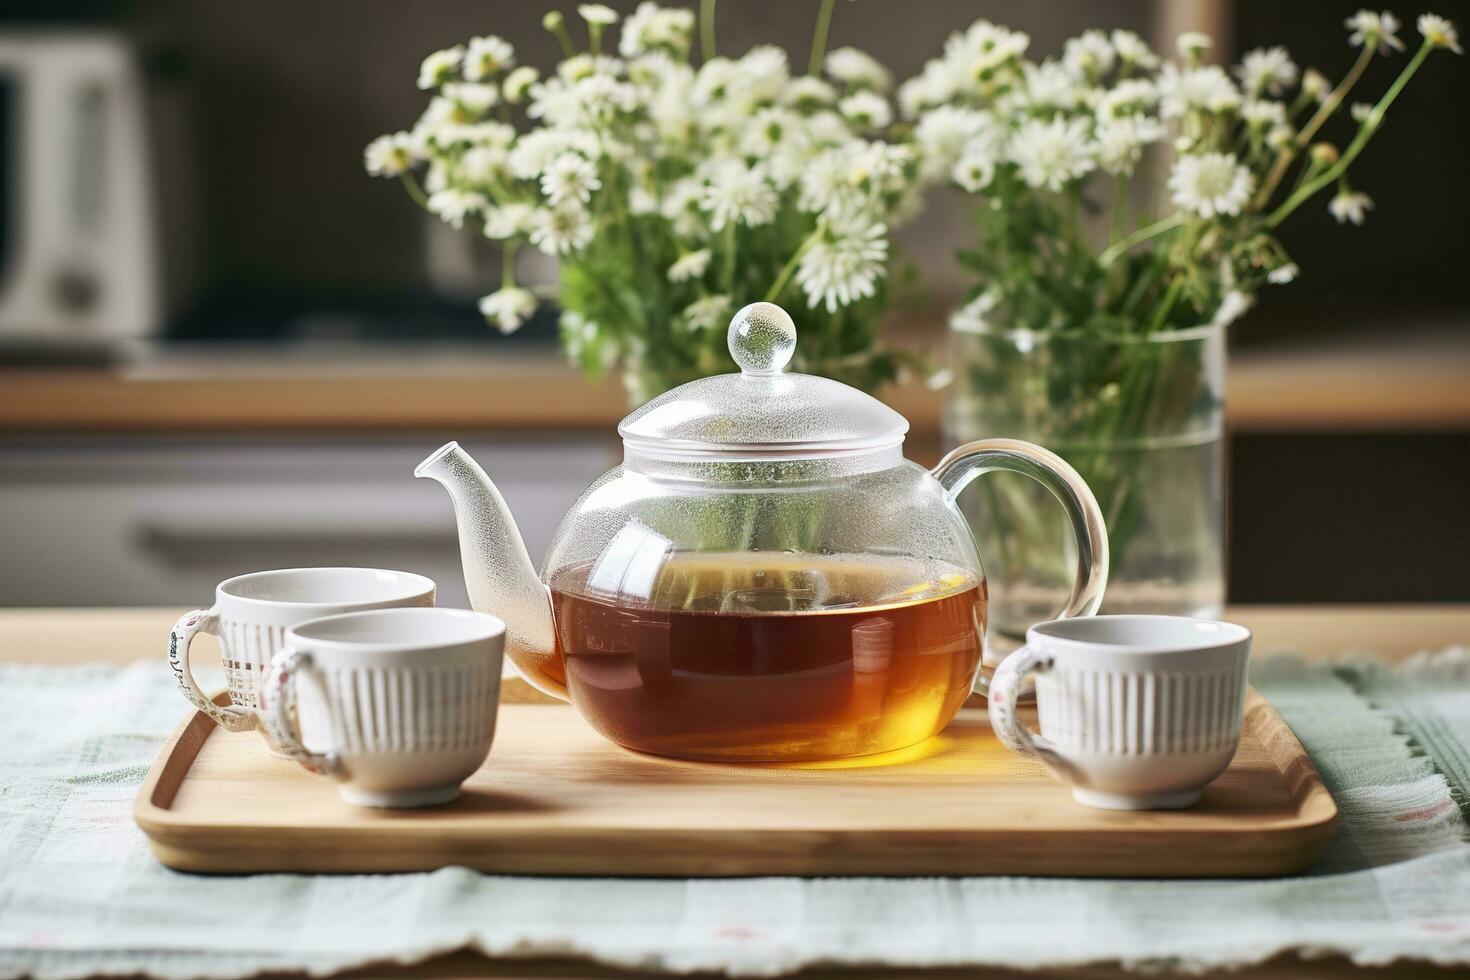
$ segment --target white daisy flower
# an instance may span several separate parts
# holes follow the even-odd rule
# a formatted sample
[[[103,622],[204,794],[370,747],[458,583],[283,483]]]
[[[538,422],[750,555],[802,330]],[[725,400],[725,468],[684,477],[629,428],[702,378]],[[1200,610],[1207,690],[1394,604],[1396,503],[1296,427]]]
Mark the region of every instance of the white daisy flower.
[[[1214,65],[1181,69],[1170,63],[1165,64],[1158,78],[1162,116],[1167,119],[1182,117],[1191,111],[1224,112],[1238,107],[1241,102],[1240,93],[1223,69]]]
[[[406,132],[399,132],[378,137],[368,144],[364,151],[364,166],[369,175],[382,177],[396,177],[411,169],[417,158],[417,142],[412,135]]]
[[[493,206],[486,211],[483,220],[483,236],[489,239],[498,240],[515,237],[529,231],[534,208],[530,204],[519,202],[512,202],[497,206]]]
[[[535,311],[538,304],[535,296],[528,289],[512,286],[504,288],[481,298],[478,305],[479,310],[488,322],[492,323],[504,334],[514,333]]]
[[[489,35],[472,38],[468,43],[463,59],[463,76],[466,80],[474,82],[493,77],[515,66],[515,55],[513,45],[499,36]]]
[[[1292,145],[1296,138],[1296,130],[1291,126],[1285,123],[1274,125],[1266,132],[1265,142],[1268,147],[1274,150],[1282,150]]]
[[[1362,9],[1345,20],[1345,26],[1350,29],[1349,43],[1353,46],[1371,46],[1384,55],[1388,55],[1391,49],[1402,51],[1405,44],[1396,36],[1401,24],[1395,15],[1386,10],[1380,13]]]
[[[619,17],[616,11],[606,5],[598,4],[582,4],[577,7],[578,14],[590,25],[596,25],[602,27],[613,25],[618,21]]]
[[[921,175],[933,180],[951,171],[964,148],[972,138],[995,122],[988,112],[959,106],[941,105],[922,115],[915,127],[913,136],[919,151]]]
[[[660,212],[672,225],[676,234],[684,238],[690,238],[698,235],[705,229],[705,218],[700,206],[704,191],[703,182],[693,178],[682,178],[675,181],[663,196],[660,206]]]
[[[477,185],[484,185],[498,178],[506,164],[507,154],[504,149],[492,146],[473,146],[462,153],[455,165],[459,179],[464,182]]]
[[[810,143],[802,116],[791,110],[779,105],[760,109],[739,134],[738,143],[741,154],[750,158],[769,159],[783,147],[793,148],[798,144]]]
[[[536,129],[519,137],[509,155],[508,164],[511,173],[519,179],[536,181],[548,166],[565,151],[573,150],[590,159],[598,156],[600,148],[596,139],[589,133],[583,130]]]
[[[1278,95],[1296,82],[1299,70],[1284,47],[1277,46],[1270,48],[1259,48],[1246,53],[1234,71],[1249,94],[1255,96],[1266,94]]]
[[[1063,64],[1075,76],[1082,79],[1094,80],[1111,70],[1116,61],[1117,55],[1106,33],[1097,29],[1089,29],[1079,36],[1067,40],[1064,47]]]
[[[983,190],[993,180],[998,160],[995,143],[993,139],[982,136],[971,140],[962,152],[951,173],[952,179],[966,191],[973,193]]]
[[[627,59],[653,50],[670,50],[682,56],[687,53],[695,23],[694,12],[686,9],[660,7],[654,2],[644,2],[623,22],[618,52]]]
[[[587,246],[593,238],[593,226],[587,211],[579,205],[564,204],[558,207],[537,209],[531,214],[529,238],[532,244],[548,255],[557,256],[579,251]]]
[[[424,90],[432,89],[457,76],[466,48],[462,45],[456,45],[450,48],[433,52],[422,60],[417,84],[419,89]]]
[[[1049,121],[1031,119],[1022,124],[1012,139],[1009,148],[1010,159],[1017,165],[1022,179],[1031,187],[1060,191],[1069,182],[1085,175],[1096,166],[1096,146],[1088,136],[1089,119],[1068,120],[1058,117]]]
[[[871,89],[881,93],[888,91],[892,84],[892,74],[873,57],[862,51],[852,47],[841,47],[828,52],[822,66],[826,73],[849,87]]]
[[[1372,113],[1374,107],[1371,103],[1355,102],[1350,107],[1350,116],[1356,122],[1361,123],[1366,122]]]
[[[731,159],[717,162],[709,170],[701,201],[701,208],[710,214],[712,229],[721,231],[727,224],[738,223],[753,227],[770,223],[776,218],[779,202],[777,194],[760,168],[751,168],[741,161]]]
[[[1203,218],[1238,215],[1246,204],[1254,187],[1254,177],[1232,154],[1207,153],[1180,157],[1175,163],[1168,180],[1173,202],[1182,209]]]
[[[683,324],[691,331],[711,330],[726,327],[728,323],[731,306],[731,298],[725,295],[710,295],[697,300],[683,310]]]
[[[463,82],[444,84],[441,90],[444,96],[453,102],[462,122],[480,118],[499,102],[499,88],[492,84]]]
[[[871,91],[861,90],[841,100],[838,105],[839,112],[861,130],[876,130],[886,128],[892,120],[892,113],[888,102],[881,96]]]
[[[1241,118],[1252,128],[1264,128],[1286,124],[1287,108],[1284,103],[1265,99],[1247,101],[1241,108]]]
[[[1028,63],[1023,66],[1025,81],[1023,100],[1031,108],[1051,108],[1071,110],[1083,103],[1084,89],[1078,78],[1062,64],[1049,60],[1037,65]]]
[[[595,166],[582,155],[572,152],[564,152],[554,159],[541,175],[540,186],[552,207],[572,199],[586,205],[590,201],[591,193],[602,186]]]
[[[1099,119],[1105,120],[1143,114],[1159,102],[1158,88],[1150,81],[1143,79],[1126,79],[1119,82],[1104,93],[1098,104],[1097,111]]]
[[[669,268],[667,272],[667,279],[673,283],[683,283],[703,276],[709,265],[712,254],[711,250],[706,248],[687,253],[679,257]]]
[[[456,229],[462,229],[466,218],[485,211],[490,205],[489,200],[482,194],[449,187],[429,195],[426,208]]]
[[[1099,122],[1095,133],[1098,149],[1098,163],[1105,172],[1112,175],[1131,175],[1141,158],[1144,145],[1161,140],[1165,134],[1164,126],[1158,120],[1144,116],[1127,116]]]
[[[1190,61],[1198,59],[1204,51],[1213,46],[1213,40],[1209,35],[1195,31],[1188,31],[1180,34],[1176,40],[1176,46],[1180,55]]]
[[[998,305],[1002,297],[1000,291],[994,287],[990,287],[962,307],[952,313],[949,323],[951,328],[963,332],[987,332],[991,325],[985,317]]]
[[[1272,284],[1283,285],[1293,282],[1300,274],[1299,268],[1295,263],[1287,262],[1269,271],[1267,275],[1267,281]]]
[[[1427,13],[1420,16],[1417,21],[1417,27],[1422,36],[1434,46],[1452,51],[1457,54],[1464,54],[1459,42],[1457,30],[1453,23],[1442,16]]]
[[[1158,67],[1160,60],[1147,43],[1135,32],[1124,30],[1114,30],[1111,35],[1112,45],[1120,61],[1127,65],[1131,65],[1146,70],[1152,70]]]
[[[530,89],[539,79],[539,72],[532,66],[521,66],[511,71],[503,81],[503,97],[508,104],[515,105],[521,104],[527,97]]]
[[[812,76],[801,76],[792,80],[783,94],[783,103],[794,108],[809,110],[832,105],[839,98],[836,89],[826,80]]]
[[[1367,211],[1373,208],[1373,203],[1370,197],[1364,193],[1341,190],[1331,199],[1328,206],[1329,212],[1339,224],[1351,223],[1359,226],[1364,223]]]
[[[822,234],[805,252],[798,265],[796,280],[806,294],[808,305],[812,307],[824,306],[830,313],[875,294],[877,281],[884,275],[888,254],[885,225],[862,218],[829,218],[823,222]]]

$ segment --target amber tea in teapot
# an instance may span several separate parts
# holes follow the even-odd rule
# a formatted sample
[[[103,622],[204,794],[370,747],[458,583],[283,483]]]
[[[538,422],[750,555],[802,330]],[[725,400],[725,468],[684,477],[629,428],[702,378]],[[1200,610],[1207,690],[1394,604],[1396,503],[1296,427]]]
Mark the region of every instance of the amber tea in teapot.
[[[624,746],[661,755],[722,760],[769,761],[862,755],[920,741],[943,727],[968,695],[980,662],[986,607],[984,584],[959,567],[935,577],[912,559],[865,556],[795,558],[776,553],[708,554],[672,555],[661,567],[645,601],[598,594],[590,564],[564,570],[550,582],[558,644],[571,700],[595,728]]]

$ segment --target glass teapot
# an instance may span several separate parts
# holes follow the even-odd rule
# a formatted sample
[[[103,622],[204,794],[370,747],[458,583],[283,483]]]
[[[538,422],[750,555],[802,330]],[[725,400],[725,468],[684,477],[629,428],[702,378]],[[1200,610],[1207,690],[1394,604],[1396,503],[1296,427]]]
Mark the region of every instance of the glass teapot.
[[[453,442],[433,453],[414,472],[444,484],[453,499],[468,590],[474,607],[507,622],[507,654],[524,678],[543,692],[570,701],[599,733],[631,749],[680,758],[739,761],[820,760],[884,752],[920,742],[946,726],[972,690],[983,657],[987,587],[975,540],[954,499],[973,477],[993,469],[1024,473],[1046,486],[1062,502],[1076,534],[1076,579],[1064,616],[1091,615],[1100,603],[1107,577],[1107,542],[1102,517],[1091,491],[1068,464],[1043,448],[1017,440],[987,439],[959,447],[930,471],[902,457],[907,420],[873,397],[831,379],[783,371],[797,346],[796,327],[784,310],[766,302],[742,308],[730,325],[727,345],[741,372],[696,380],[652,399],[621,422],[625,461],[590,485],[563,519],[538,576],[502,497],[474,460]]]

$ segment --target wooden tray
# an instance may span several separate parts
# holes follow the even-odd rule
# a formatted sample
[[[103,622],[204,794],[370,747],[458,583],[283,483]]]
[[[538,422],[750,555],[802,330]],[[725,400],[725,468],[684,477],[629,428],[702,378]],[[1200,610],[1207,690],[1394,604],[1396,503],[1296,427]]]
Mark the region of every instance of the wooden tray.
[[[837,764],[737,766],[671,761],[625,751],[596,735],[569,706],[503,703],[491,757],[452,805],[412,811],[361,810],[339,801],[334,783],[269,754],[259,735],[223,733],[197,713],[168,740],[139,793],[134,814],[161,862],[177,869],[220,872],[391,872],[464,865],[491,872],[568,875],[1063,875],[1149,877],[1251,877],[1289,874],[1312,863],[1333,830],[1337,809],[1295,736],[1264,697],[1249,693],[1241,746],[1229,769],[1192,809],[1171,812],[1113,813],[1081,806],[1037,764],[1009,753],[993,738],[981,709],[965,709],[944,733],[912,749]]]

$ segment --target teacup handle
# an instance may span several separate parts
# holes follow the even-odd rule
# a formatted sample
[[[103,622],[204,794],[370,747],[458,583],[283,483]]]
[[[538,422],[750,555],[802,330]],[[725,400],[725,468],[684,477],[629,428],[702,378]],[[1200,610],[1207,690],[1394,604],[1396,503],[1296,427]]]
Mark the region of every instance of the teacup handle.
[[[944,488],[951,503],[974,478],[984,473],[999,470],[1024,474],[1042,484],[1063,505],[1077,541],[1077,569],[1070,597],[1065,607],[1055,619],[1094,615],[1101,604],[1108,579],[1109,545],[1103,516],[1092,492],[1077,471],[1059,456],[1035,444],[1015,439],[989,439],[971,442],[950,452],[931,472]]]
[[[236,705],[221,706],[214,703],[201,689],[192,674],[189,663],[189,653],[192,640],[197,633],[203,632],[218,636],[218,613],[213,609],[196,609],[183,615],[171,628],[167,657],[174,674],[178,688],[193,706],[227,731],[236,732],[251,730],[256,724],[255,714],[249,709]]]
[[[280,749],[309,771],[340,778],[346,775],[336,752],[316,753],[306,748],[292,716],[297,703],[296,679],[298,670],[316,670],[314,659],[309,652],[294,648],[288,643],[272,660],[263,681],[261,719],[268,732]],[[332,710],[328,700],[328,711]]]
[[[1054,662],[1052,658],[1029,647],[1022,647],[1005,658],[996,670],[989,687],[989,719],[995,734],[1008,749],[1021,754],[1035,756],[1054,769],[1063,767],[1062,760],[1048,740],[1027,730],[1016,711],[1018,700],[1025,690],[1027,680],[1035,673],[1049,670]]]

